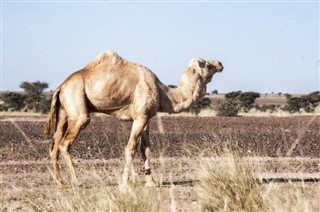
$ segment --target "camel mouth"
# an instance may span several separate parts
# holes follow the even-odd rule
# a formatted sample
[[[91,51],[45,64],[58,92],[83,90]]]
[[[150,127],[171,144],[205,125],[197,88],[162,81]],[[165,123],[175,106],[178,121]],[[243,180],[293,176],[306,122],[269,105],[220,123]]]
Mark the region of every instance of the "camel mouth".
[[[221,64],[221,66],[216,67],[216,72],[221,72],[225,69],[224,68]]]
[[[217,72],[222,72],[224,68],[222,67],[220,68],[219,69],[218,67]]]

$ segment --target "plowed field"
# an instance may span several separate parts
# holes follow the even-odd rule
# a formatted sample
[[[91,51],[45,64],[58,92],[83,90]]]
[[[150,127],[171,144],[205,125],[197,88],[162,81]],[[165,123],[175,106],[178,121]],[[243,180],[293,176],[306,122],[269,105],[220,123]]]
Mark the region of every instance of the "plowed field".
[[[320,116],[274,117],[237,117],[233,118],[211,117],[183,117],[157,116],[150,120],[150,137],[153,154],[153,172],[157,181],[161,180],[164,185],[174,182],[177,186],[176,199],[178,209],[191,211],[196,201],[196,196],[193,185],[196,180],[197,158],[215,155],[223,155],[225,149],[242,158],[246,158],[263,168],[263,177],[277,179],[289,177],[297,179],[302,174],[308,178],[319,179],[320,165]],[[13,117],[1,116],[0,121],[0,190],[2,196],[0,200],[0,210],[19,211],[26,211],[34,209],[28,200],[28,196],[38,194],[45,190],[54,190],[53,181],[51,175],[51,166],[48,153],[48,148],[51,138],[45,138],[42,133],[46,117]],[[116,183],[123,166],[123,151],[129,137],[131,122],[121,122],[111,116],[93,116],[89,125],[82,131],[72,147],[71,152],[81,179],[87,185],[93,182],[88,173],[96,173],[111,184]],[[142,168],[139,151],[136,156],[135,164],[138,168]],[[45,210],[50,211],[58,210],[49,202]],[[62,173],[65,179],[66,171],[62,161]]]

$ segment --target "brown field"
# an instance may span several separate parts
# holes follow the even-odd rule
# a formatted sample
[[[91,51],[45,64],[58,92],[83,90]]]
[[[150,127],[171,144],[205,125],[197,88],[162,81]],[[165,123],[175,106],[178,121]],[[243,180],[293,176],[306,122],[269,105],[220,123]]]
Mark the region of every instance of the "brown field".
[[[236,117],[232,118],[214,117],[184,117],[158,116],[151,119],[150,137],[154,158],[152,162],[155,180],[160,184],[161,194],[159,198],[163,204],[162,211],[199,211],[201,207],[198,198],[197,186],[199,179],[199,168],[203,159],[214,157],[214,161],[220,162],[226,159],[225,155],[230,153],[234,156],[241,159],[241,163],[248,163],[255,167],[255,176],[262,181],[267,198],[272,191],[280,196],[293,188],[301,187],[303,191],[299,195],[310,203],[311,211],[315,208],[319,209],[320,182],[320,116],[270,117]],[[75,192],[74,188],[64,191],[57,189],[53,183],[51,167],[47,149],[50,141],[42,135],[45,117],[41,116],[34,117],[0,116],[0,211],[63,211],[67,210],[61,202],[63,197],[69,197],[68,193]],[[123,166],[123,151],[130,132],[131,122],[121,122],[114,118],[107,116],[93,116],[90,124],[80,134],[71,150],[80,179],[84,184],[81,191],[86,197],[93,194],[89,192],[101,186],[110,187],[117,185]],[[137,170],[142,167],[142,162],[137,152],[135,163]],[[68,181],[67,171],[64,166],[63,159],[61,161],[63,178]],[[97,202],[107,193],[93,198]],[[84,209],[73,209],[68,211],[87,211]],[[143,183],[143,175],[139,176],[139,182]]]

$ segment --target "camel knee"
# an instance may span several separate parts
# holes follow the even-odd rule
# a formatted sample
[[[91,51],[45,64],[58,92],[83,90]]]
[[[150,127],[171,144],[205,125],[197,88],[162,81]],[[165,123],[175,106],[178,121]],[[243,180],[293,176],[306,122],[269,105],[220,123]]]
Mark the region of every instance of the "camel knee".
[[[135,152],[135,149],[133,148],[128,148],[128,146],[125,150],[126,161],[127,160],[132,160],[134,156]]]
[[[64,157],[70,155],[69,153],[70,149],[70,145],[64,146],[65,145],[60,145],[59,148],[60,151]]]

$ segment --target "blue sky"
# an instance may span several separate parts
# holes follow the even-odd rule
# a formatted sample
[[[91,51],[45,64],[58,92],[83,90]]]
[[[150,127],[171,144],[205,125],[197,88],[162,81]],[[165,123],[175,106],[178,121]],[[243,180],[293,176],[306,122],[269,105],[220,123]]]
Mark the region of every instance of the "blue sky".
[[[225,66],[224,72],[215,76],[207,91],[217,90],[222,93],[239,90],[266,93],[274,92],[293,93],[307,93],[320,89],[319,24],[319,1],[256,1],[182,2],[109,2],[97,1],[93,2],[53,1],[10,1],[2,0],[1,5],[1,90],[20,90],[19,86],[22,81],[45,81],[49,83],[51,91],[57,88],[69,74],[82,68],[100,53],[109,49],[117,51],[119,55],[128,60],[149,67],[164,84],[178,84],[181,76],[191,58],[198,57],[206,59],[219,59]]]

